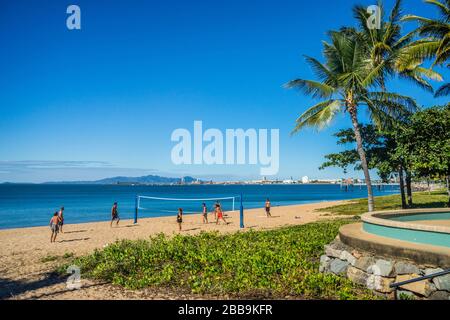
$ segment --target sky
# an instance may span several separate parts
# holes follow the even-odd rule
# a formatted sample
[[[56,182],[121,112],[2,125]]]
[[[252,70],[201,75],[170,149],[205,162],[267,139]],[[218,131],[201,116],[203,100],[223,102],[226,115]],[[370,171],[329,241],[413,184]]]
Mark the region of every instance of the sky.
[[[362,177],[361,172],[350,172],[345,176],[340,169],[318,170],[325,154],[342,151],[332,134],[351,125],[347,115],[338,116],[331,126],[319,132],[309,128],[294,136],[290,135],[297,117],[316,101],[300,93],[283,88],[283,84],[295,78],[314,79],[310,66],[305,64],[303,54],[321,59],[322,41],[327,39],[326,31],[355,25],[351,10],[354,4],[373,5],[375,0],[256,1],[229,0],[201,1],[171,0],[167,1],[33,0],[3,0],[0,5],[0,148],[0,182],[33,182],[75,180],[92,180],[119,175],[136,176],[148,174],[171,176],[192,175],[206,180],[251,179],[260,177],[260,165],[175,165],[171,159],[171,151],[175,144],[171,139],[172,132],[179,128],[193,129],[194,121],[202,120],[204,129],[280,129],[280,164],[277,178],[299,178],[306,175],[312,178]],[[409,82],[392,80],[389,86],[391,90],[412,96],[422,107],[445,103],[447,99],[437,99]],[[436,17],[435,9],[419,0],[407,0],[404,6],[404,12],[430,17]],[[77,4],[81,10],[81,30],[69,30],[66,26],[67,6]],[[446,79],[450,77],[448,70],[440,70]],[[392,8],[393,0],[385,1],[387,8]],[[415,27],[411,22],[405,30]]]

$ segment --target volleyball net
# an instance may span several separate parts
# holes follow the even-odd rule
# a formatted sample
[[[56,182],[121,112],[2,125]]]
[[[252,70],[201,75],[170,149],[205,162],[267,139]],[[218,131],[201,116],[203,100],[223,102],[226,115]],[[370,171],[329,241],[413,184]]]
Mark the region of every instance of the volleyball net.
[[[184,214],[201,214],[203,211],[203,204],[205,204],[207,209],[208,214],[214,211],[217,204],[220,204],[223,212],[240,210],[241,222],[241,227],[243,227],[243,215],[242,196],[214,197],[216,198],[182,198],[162,197],[158,197],[143,195],[137,195],[135,201],[135,217],[134,222],[137,223],[138,217],[147,217],[168,216],[177,215],[179,208],[182,208]]]

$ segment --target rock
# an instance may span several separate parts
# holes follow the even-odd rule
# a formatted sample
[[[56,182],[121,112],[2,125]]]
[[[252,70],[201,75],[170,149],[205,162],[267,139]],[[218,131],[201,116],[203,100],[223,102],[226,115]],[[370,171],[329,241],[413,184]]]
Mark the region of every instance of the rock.
[[[360,252],[356,250],[352,250],[351,254],[357,259],[361,258],[363,256],[361,252],[360,254]]]
[[[433,280],[432,281],[438,290],[442,290],[449,291],[450,293],[450,274],[446,274],[448,275],[445,275],[433,278]]]
[[[330,264],[330,271],[335,274],[340,275],[345,274],[347,270],[347,268],[349,264],[347,261],[343,261],[339,259],[334,259]]]
[[[430,295],[428,299],[431,300],[450,300],[450,293],[445,291],[436,291]]]
[[[418,294],[422,296],[428,297],[429,296],[435,291],[436,291],[436,287],[428,280],[421,280],[423,281],[419,281],[401,286],[399,288],[404,289]],[[398,275],[396,278],[396,282],[400,282],[412,279],[419,277],[419,275],[417,274],[410,274],[408,275]]]
[[[325,248],[325,254],[330,257],[339,258],[340,258],[341,254],[342,254],[342,250],[339,250],[334,248],[330,245],[326,245]]]
[[[432,279],[433,284],[435,285],[438,290],[443,290],[450,291],[450,274],[449,274],[441,276],[437,277],[436,277]],[[439,268],[429,268],[424,270],[424,275],[429,275],[444,271],[443,269]]]
[[[368,274],[361,270],[355,267],[351,266],[349,266],[347,270],[347,276],[352,282],[365,286],[367,285],[367,280],[369,276]]]
[[[342,251],[340,256],[339,259],[346,261],[347,261],[353,266],[354,266],[356,262],[356,258],[353,255],[347,251]]]
[[[320,263],[319,272],[325,272],[329,270],[330,262],[331,264],[331,259],[326,255],[322,255],[320,258]]]
[[[378,259],[375,264],[371,266],[368,268],[368,272],[372,274],[381,276],[386,277],[393,275],[393,264],[391,261],[380,259]]]
[[[367,280],[367,287],[370,289],[375,290],[382,293],[391,293],[394,289],[389,286],[394,282],[394,278],[388,278],[377,275],[371,274],[369,276]]]
[[[400,300],[412,300],[416,299],[416,297],[413,292],[402,290],[397,290],[396,295],[397,293],[397,299]]]
[[[410,274],[418,274],[420,273],[420,269],[415,265],[407,262],[398,261],[394,266],[395,274],[399,275]]]
[[[375,264],[376,260],[372,257],[364,256],[358,259],[357,260],[354,266],[357,268],[367,272],[369,267]]]
[[[424,270],[424,275],[429,275],[440,272],[444,271],[443,269],[439,268],[428,268]]]

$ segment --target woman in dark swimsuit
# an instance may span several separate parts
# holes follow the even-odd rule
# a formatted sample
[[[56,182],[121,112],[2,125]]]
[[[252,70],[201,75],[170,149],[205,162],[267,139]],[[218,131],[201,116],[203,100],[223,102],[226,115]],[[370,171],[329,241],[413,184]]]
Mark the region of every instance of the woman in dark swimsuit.
[[[207,225],[208,221],[208,217],[207,214],[208,214],[207,210],[208,210],[206,205],[207,204],[203,203],[202,213],[203,217],[203,221],[204,225],[206,223]]]
[[[180,233],[182,229],[182,218],[183,210],[184,209],[180,208],[179,207],[177,217],[177,221],[179,228]]]

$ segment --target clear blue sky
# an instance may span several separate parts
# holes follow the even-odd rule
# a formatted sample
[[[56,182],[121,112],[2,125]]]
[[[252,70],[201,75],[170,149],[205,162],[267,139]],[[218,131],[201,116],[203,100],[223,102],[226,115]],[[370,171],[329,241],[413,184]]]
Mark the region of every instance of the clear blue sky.
[[[175,128],[192,128],[194,120],[202,120],[205,128],[280,128],[280,178],[308,176],[336,178],[342,176],[340,169],[318,170],[325,154],[340,150],[331,134],[350,125],[345,116],[338,118],[331,127],[318,133],[309,129],[291,138],[290,133],[296,117],[314,101],[297,92],[283,89],[282,84],[296,77],[313,78],[311,71],[302,58],[303,54],[321,58],[322,41],[328,30],[354,24],[351,9],[355,2],[370,6],[375,0],[255,1],[230,0],[200,1],[193,0],[149,1],[44,1],[6,0],[1,3],[0,18],[0,157],[0,181],[32,181],[95,179],[117,175],[160,174],[174,176],[185,174],[214,178],[235,177],[246,178],[258,176],[260,166],[174,166],[169,158],[173,144],[169,138]],[[422,105],[427,106],[444,102],[407,82],[393,81],[389,88],[413,96]],[[69,31],[66,27],[66,7],[71,4],[80,5],[82,30]],[[436,12],[420,0],[407,0],[404,12],[434,17]],[[385,2],[390,9],[393,0]]]

